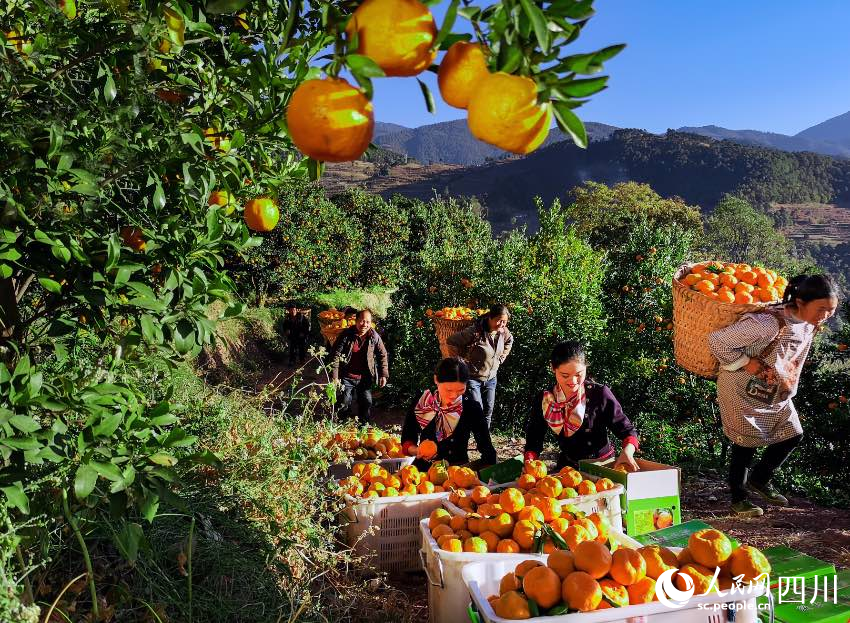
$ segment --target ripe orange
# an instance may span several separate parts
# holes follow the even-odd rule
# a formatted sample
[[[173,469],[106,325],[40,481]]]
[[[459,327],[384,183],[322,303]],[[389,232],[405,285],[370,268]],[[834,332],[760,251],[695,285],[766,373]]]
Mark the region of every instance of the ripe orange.
[[[514,527],[514,521],[510,514],[504,512],[489,520],[489,529],[502,538],[506,538],[511,535]]]
[[[565,467],[559,472],[558,477],[564,487],[571,488],[575,488],[584,480],[580,472],[569,467]]]
[[[138,252],[143,252],[146,248],[146,242],[142,234],[142,229],[135,227],[122,227],[120,231],[120,236],[125,245]]]
[[[730,557],[729,564],[729,570],[733,578],[743,574],[745,582],[751,582],[757,578],[760,574],[769,574],[771,571],[771,566],[769,562],[762,552],[756,548],[748,545],[742,545],[733,551]]]
[[[536,524],[528,520],[520,520],[515,524],[512,534],[513,539],[523,550],[530,550],[534,542],[534,538],[538,528]]]
[[[337,162],[356,160],[366,151],[371,140],[374,127],[373,105],[362,92],[341,78],[305,80],[293,93],[286,115],[290,135],[296,147],[304,154],[318,161]]]
[[[509,572],[500,580],[500,589],[499,594],[503,596],[506,592],[513,591],[517,591],[522,589],[522,584],[514,572]]]
[[[542,511],[534,505],[527,505],[517,514],[517,520],[527,520],[541,524],[545,522],[545,519]]]
[[[655,579],[649,577],[645,577],[633,584],[627,587],[629,600],[629,604],[633,605],[652,602],[657,600]]]
[[[703,529],[697,531],[690,535],[688,543],[688,548],[695,561],[700,564],[711,569],[723,565],[729,558],[732,552],[732,544],[726,535],[719,531],[714,529]]]
[[[438,84],[441,95],[446,103],[457,108],[466,109],[476,86],[477,81],[489,74],[486,58],[480,44],[460,41],[451,45],[439,65],[438,76]]]
[[[236,205],[235,200],[232,194],[225,190],[216,190],[211,193],[208,200],[208,206],[219,206],[225,208],[223,211],[225,215],[229,215],[233,213]]]
[[[572,524],[563,536],[570,550],[574,552],[580,543],[593,540],[587,530],[582,525]]]
[[[448,511],[442,508],[437,508],[430,513],[428,527],[432,532],[436,526],[442,524],[449,525],[452,517]]]
[[[537,508],[542,512],[545,522],[550,521],[560,516],[561,512],[561,505],[557,499],[550,497],[538,497],[533,502],[533,506]]]
[[[440,548],[446,551],[457,552],[463,552],[462,541],[455,535],[446,535],[439,540],[438,544]]]
[[[466,517],[462,516],[452,516],[449,523],[450,527],[455,531],[467,529],[467,524]]]
[[[678,568],[679,564],[675,553],[668,549],[657,545],[648,545],[638,550],[644,559],[646,564],[646,575],[653,579],[657,579],[665,571]]]
[[[549,524],[553,531],[563,537],[566,533],[568,529],[570,524],[570,520],[563,516],[552,520]]]
[[[530,474],[538,480],[544,478],[547,474],[547,469],[545,463],[541,460],[530,460],[525,462],[523,472],[526,474]]]
[[[717,292],[718,296],[718,300],[725,303],[734,303],[735,299],[735,295],[733,291],[729,288],[723,285]]]
[[[576,489],[579,495],[589,495],[597,493],[596,485],[593,481],[587,480],[583,480]]]
[[[695,284],[692,288],[705,294],[715,291],[715,286],[711,281],[703,279]]]
[[[562,583],[561,579],[557,573],[551,569],[545,566],[532,568],[523,578],[523,590],[527,597],[534,600],[542,609],[549,609],[558,603],[561,599],[561,587]]]
[[[272,230],[278,222],[280,216],[278,208],[271,199],[262,197],[248,201],[245,206],[244,211],[244,220],[249,229],[259,232],[267,232]]]
[[[543,563],[538,560],[524,560],[517,565],[514,572],[520,580],[532,569],[542,565]]]
[[[598,607],[602,599],[602,592],[598,581],[586,573],[578,571],[569,575],[562,583],[562,598],[569,605],[570,609],[586,612],[594,610]]]
[[[496,549],[497,553],[520,553],[520,547],[518,543],[512,539],[503,539],[499,541]]]
[[[470,553],[488,553],[488,545],[486,541],[480,537],[470,537],[465,540],[463,544],[463,551]]]
[[[552,122],[552,108],[548,102],[541,104],[537,104],[537,85],[530,78],[498,72],[484,77],[476,83],[476,87],[468,105],[468,125],[471,132],[478,139],[512,153],[527,154],[541,145],[547,136]]]
[[[557,498],[561,493],[563,489],[562,483],[556,478],[552,476],[545,476],[538,481],[536,487],[539,492],[544,496],[553,498]]]
[[[498,535],[491,531],[485,531],[480,534],[480,538],[486,543],[487,552],[492,553],[496,552],[497,547],[500,540]]]
[[[689,563],[694,563],[695,561],[688,547],[684,547],[677,555],[677,559],[679,567]]]
[[[414,76],[429,68],[437,53],[430,49],[438,32],[433,17],[427,7],[417,0],[365,0],[355,11],[351,17],[346,28],[346,32],[350,38],[357,34],[357,53],[367,56],[380,66],[387,76]]]
[[[475,487],[471,491],[471,496],[473,500],[476,504],[483,504],[487,503],[487,499],[490,494],[490,490],[486,487],[484,485]]]
[[[475,513],[470,513],[466,515],[467,523],[467,529],[474,534],[479,534],[484,530],[483,523],[484,525],[484,520],[479,514]]]
[[[608,574],[611,569],[612,561],[612,554],[609,549],[602,544],[595,541],[588,540],[578,544],[574,550],[575,566],[577,570],[586,572],[595,579],[601,578]]]
[[[453,529],[448,524],[444,523],[440,523],[434,527],[431,531],[432,537],[436,540],[443,536],[447,535],[454,534]]]
[[[699,564],[686,564],[680,568],[679,572],[674,577],[674,583],[678,589],[684,591],[688,589],[687,583],[682,576],[686,575],[691,578],[695,590],[693,594],[698,595],[707,593],[711,584],[713,576],[713,571]]]
[[[606,598],[612,601],[616,604],[616,607],[624,607],[629,605],[629,595],[627,589],[624,585],[618,583],[613,580],[607,578],[598,581],[603,594]]]
[[[596,483],[596,488],[598,492],[604,491],[612,489],[616,486],[614,482],[607,478],[600,478]]]
[[[566,578],[570,574],[576,570],[574,554],[568,550],[557,550],[549,554],[547,561],[548,567],[555,571],[562,580]]]
[[[419,444],[419,454],[424,457],[429,457],[433,456],[437,453],[438,449],[437,444],[432,440],[426,439]]]
[[[645,577],[646,573],[646,564],[640,553],[636,550],[626,548],[622,548],[613,552],[610,577],[621,584],[628,586]]]
[[[749,292],[744,291],[740,291],[735,294],[734,301],[737,304],[750,304],[754,303],[753,298]]]
[[[597,512],[587,515],[586,519],[591,521],[596,528],[597,532],[596,542],[605,543],[608,539],[611,526],[607,519]]]
[[[511,487],[503,491],[499,495],[498,502],[505,512],[516,513],[524,509],[525,503],[522,492],[519,489]]]
[[[533,488],[536,484],[536,479],[533,475],[529,474],[523,474],[517,481],[518,486],[523,490],[527,491]]]
[[[422,481],[417,487],[417,492],[420,494],[430,494],[435,492],[435,488],[434,484],[428,481]]]
[[[493,608],[497,616],[508,619],[526,619],[531,618],[528,602],[518,591],[509,591],[493,602]]]

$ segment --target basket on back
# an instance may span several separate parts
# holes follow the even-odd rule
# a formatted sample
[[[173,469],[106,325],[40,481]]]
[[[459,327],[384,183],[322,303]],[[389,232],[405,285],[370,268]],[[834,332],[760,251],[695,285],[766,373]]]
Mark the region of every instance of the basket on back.
[[[432,317],[442,356],[447,357],[451,356],[447,343],[449,336],[474,324],[475,320],[461,319],[449,319],[436,316]]]
[[[774,303],[757,303],[747,304],[727,303],[714,300],[697,291],[690,288],[680,280],[691,271],[694,264],[688,264],[680,267],[675,274],[672,283],[673,288],[674,354],[677,363],[685,369],[697,375],[707,378],[717,378],[719,363],[709,349],[709,335],[736,322],[741,315],[764,310]]]

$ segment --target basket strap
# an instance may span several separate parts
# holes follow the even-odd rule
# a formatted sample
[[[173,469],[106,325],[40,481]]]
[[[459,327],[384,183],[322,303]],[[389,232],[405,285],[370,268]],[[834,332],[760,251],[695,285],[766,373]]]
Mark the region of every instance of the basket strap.
[[[773,340],[768,344],[766,348],[762,350],[756,358],[764,367],[769,367],[767,363],[763,360],[764,356],[777,346],[787,326],[787,321],[783,314],[775,312],[772,310],[767,313],[769,313],[776,318],[779,326],[779,330]]]

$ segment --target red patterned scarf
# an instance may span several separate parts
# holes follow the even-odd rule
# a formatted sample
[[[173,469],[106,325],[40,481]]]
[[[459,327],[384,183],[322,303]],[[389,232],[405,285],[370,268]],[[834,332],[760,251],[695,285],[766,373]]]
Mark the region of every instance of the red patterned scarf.
[[[542,409],[547,424],[557,436],[562,433],[567,437],[572,436],[581,426],[584,418],[586,406],[586,393],[583,385],[568,399],[557,384],[552,391],[545,391],[543,396]]]
[[[451,436],[462,414],[462,403],[463,395],[459,396],[453,403],[446,407],[441,407],[438,393],[426,389],[415,406],[415,415],[420,426],[423,430],[433,419],[437,418],[436,429],[437,442]]]

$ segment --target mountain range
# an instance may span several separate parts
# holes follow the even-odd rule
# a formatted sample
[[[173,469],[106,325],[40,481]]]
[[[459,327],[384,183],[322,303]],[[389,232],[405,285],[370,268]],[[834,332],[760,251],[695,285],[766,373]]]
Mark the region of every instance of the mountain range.
[[[444,163],[467,165],[479,165],[489,161],[510,158],[510,154],[476,140],[470,133],[464,120],[456,120],[413,128],[409,128],[396,124],[376,123],[374,141],[379,147],[410,157],[423,164]],[[726,140],[746,145],[754,145],[794,152],[811,152],[850,159],[850,111],[806,129],[793,136],[754,130],[734,130],[712,125],[697,127],[682,127],[675,131],[705,136],[719,140]],[[608,139],[618,127],[589,121],[586,125],[590,142]],[[559,129],[553,128],[543,147],[563,141],[567,138]]]

